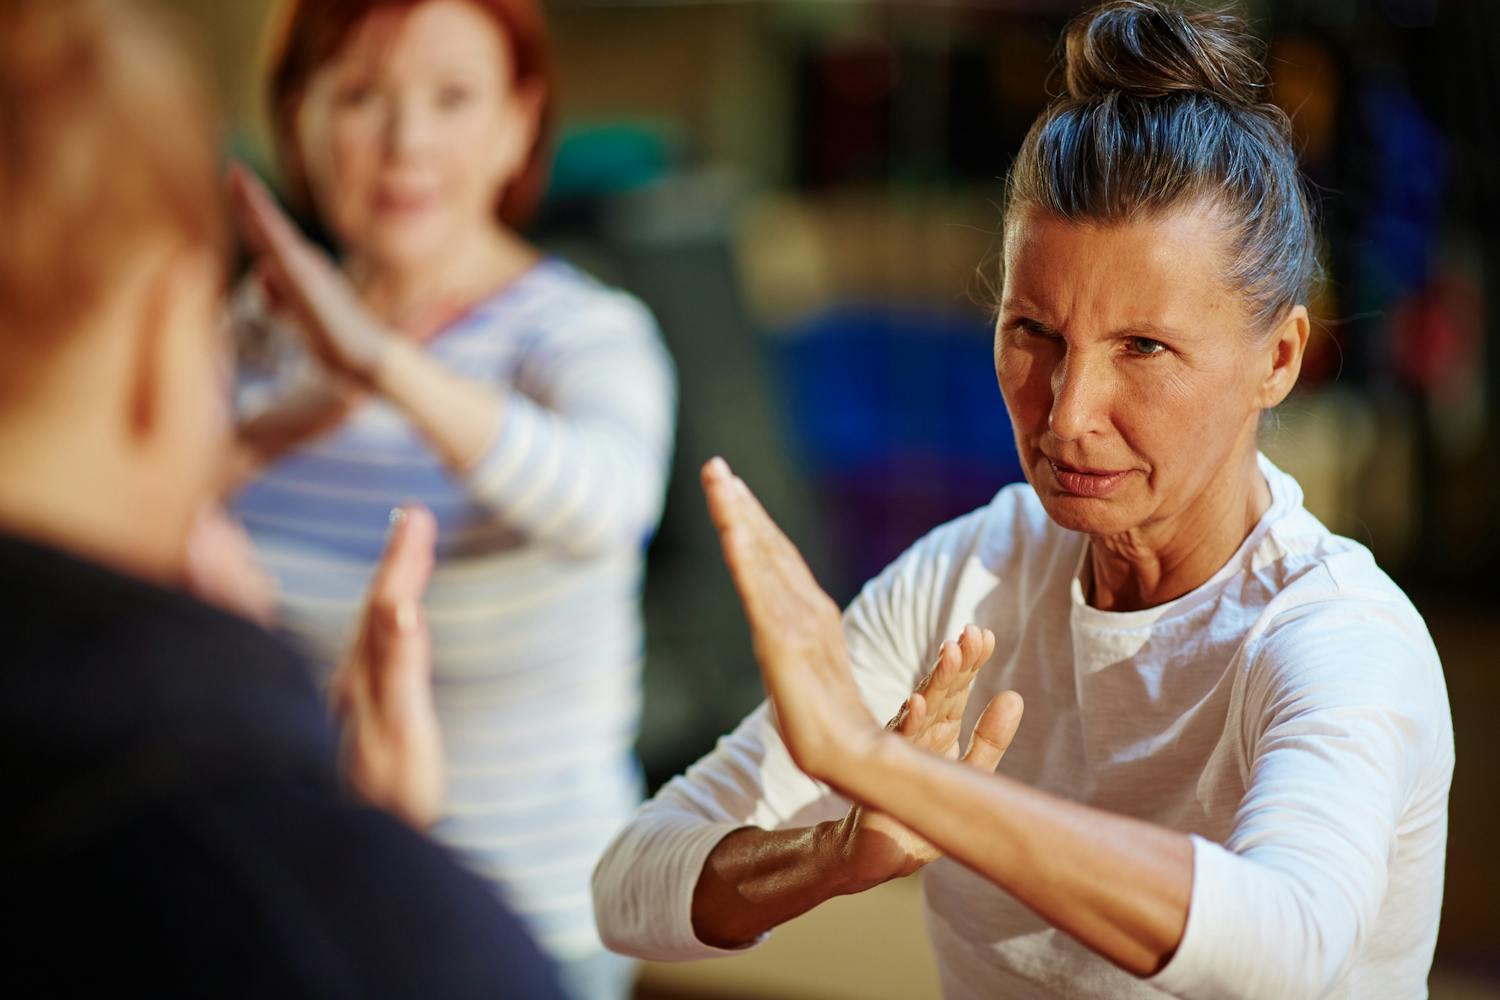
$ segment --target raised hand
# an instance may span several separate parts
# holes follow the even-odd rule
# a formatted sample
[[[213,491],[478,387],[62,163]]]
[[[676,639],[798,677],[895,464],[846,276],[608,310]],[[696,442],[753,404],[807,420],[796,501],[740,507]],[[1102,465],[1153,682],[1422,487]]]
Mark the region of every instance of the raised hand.
[[[969,624],[956,641],[944,641],[933,669],[922,679],[887,728],[917,746],[952,759],[958,758],[960,728],[976,675],[993,653],[995,638],[991,632]],[[870,886],[912,873],[942,855],[934,845],[884,813],[856,804],[841,823],[839,833],[847,878],[853,885]],[[1013,738],[1022,716],[1022,699],[1009,690],[994,697],[980,715],[962,759],[965,764],[993,773]]]
[[[332,695],[342,726],[342,765],[347,780],[359,795],[422,829],[436,821],[442,805],[444,769],[442,743],[431,691],[430,634],[421,610],[421,599],[433,567],[436,524],[431,512],[412,504],[393,513],[393,525],[387,549],[371,585],[353,644],[334,681]]]
[[[275,307],[293,318],[314,354],[328,369],[368,388],[394,336],[369,313],[350,284],[331,259],[297,230],[257,178],[243,167],[232,166],[229,179],[231,199],[244,236],[257,257],[257,270]]]
[[[715,457],[703,468],[703,485],[727,563],[746,612],[756,656],[783,738],[794,761],[808,774],[842,790],[851,769],[868,765],[883,734],[864,706],[850,671],[838,607],[818,586],[804,560],[725,461]],[[957,759],[960,728],[975,677],[994,651],[994,634],[970,624],[956,641],[945,641],[933,666],[885,729],[922,748],[951,759]],[[931,843],[881,812],[856,805],[845,818],[839,832],[847,884],[867,887],[912,872],[941,855]],[[969,765],[992,773],[1010,744],[1022,715],[1022,700],[1015,692],[1003,692],[991,700],[980,716],[962,760]]]
[[[882,736],[880,726],[864,706],[850,671],[839,608],[817,584],[796,548],[777,527],[745,485],[719,457],[703,466],[702,480],[711,516],[718,531],[725,559],[747,615],[755,655],[785,743],[794,761],[808,774],[838,787],[841,770],[862,758]]]
[[[186,588],[202,600],[267,627],[274,624],[277,596],[275,583],[259,562],[251,542],[241,525],[217,502],[212,502],[200,511],[188,540],[185,557],[184,572]]]

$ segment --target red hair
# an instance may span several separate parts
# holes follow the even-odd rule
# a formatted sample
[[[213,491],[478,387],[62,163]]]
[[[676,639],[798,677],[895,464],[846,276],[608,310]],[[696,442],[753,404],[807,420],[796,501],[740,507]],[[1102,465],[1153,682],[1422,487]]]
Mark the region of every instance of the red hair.
[[[296,122],[309,82],[324,65],[336,56],[366,15],[380,7],[414,7],[426,0],[289,0],[270,54],[269,102],[271,122],[284,179],[291,197],[305,208],[313,208]],[[496,210],[499,220],[514,228],[525,224],[535,212],[545,188],[549,164],[547,154],[551,120],[552,79],[550,49],[545,22],[537,0],[466,0],[493,18],[509,48],[514,85],[540,86],[542,97],[537,130],[525,163],[501,194]]]

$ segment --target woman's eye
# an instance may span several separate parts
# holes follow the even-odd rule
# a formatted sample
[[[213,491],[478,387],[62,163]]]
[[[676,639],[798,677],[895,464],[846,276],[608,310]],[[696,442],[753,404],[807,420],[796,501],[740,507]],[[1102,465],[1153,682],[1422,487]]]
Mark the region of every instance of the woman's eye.
[[[1131,337],[1127,342],[1130,352],[1139,356],[1152,356],[1163,352],[1167,350],[1166,346],[1160,342],[1146,337]]]
[[[1013,321],[1012,327],[1024,334],[1047,339],[1055,339],[1055,334],[1040,323],[1033,320],[1023,318]]]
[[[339,89],[336,95],[336,103],[342,107],[357,107],[367,102],[373,94],[373,88],[363,84],[354,84]]]
[[[459,86],[445,86],[439,90],[437,97],[437,103],[440,108],[447,110],[455,109],[462,106],[468,102],[471,95],[468,88]]]

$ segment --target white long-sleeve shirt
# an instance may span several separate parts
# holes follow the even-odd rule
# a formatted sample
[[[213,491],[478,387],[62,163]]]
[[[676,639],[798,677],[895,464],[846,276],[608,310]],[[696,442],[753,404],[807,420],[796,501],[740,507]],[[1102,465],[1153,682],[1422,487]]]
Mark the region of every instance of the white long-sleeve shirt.
[[[990,505],[934,530],[865,587],[843,616],[851,659],[866,701],[878,718],[890,717],[936,656],[939,644],[971,621],[996,632],[996,654],[975,683],[962,740],[993,693],[1014,688],[1028,706],[1019,732],[1001,766],[1003,774],[1069,799],[1192,834],[1193,884],[1185,935],[1169,964],[1150,981],[1135,978],[1050,926],[993,883],[944,858],[924,870],[928,925],[946,997],[1193,998],[1423,998],[1439,920],[1453,751],[1451,723],[1441,665],[1421,617],[1361,545],[1332,534],[1303,508],[1298,484],[1261,458],[1273,504],[1228,563],[1201,587],[1167,604],[1136,612],[1104,612],[1087,605],[1080,579],[1088,541],[1050,521],[1029,486],[1008,486]],[[794,767],[763,705],[705,757],[643,807],[607,850],[594,875],[595,908],[602,936],[612,948],[655,959],[692,959],[724,953],[695,939],[689,918],[692,893],[707,855],[722,837],[738,827],[792,828],[842,816],[847,804]]]

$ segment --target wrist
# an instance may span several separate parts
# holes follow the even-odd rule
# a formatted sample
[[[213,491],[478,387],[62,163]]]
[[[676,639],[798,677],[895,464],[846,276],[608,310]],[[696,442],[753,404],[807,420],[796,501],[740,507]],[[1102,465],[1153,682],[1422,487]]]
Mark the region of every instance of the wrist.
[[[824,898],[857,894],[899,877],[900,872],[876,873],[865,870],[858,864],[854,838],[857,832],[860,807],[854,805],[843,819],[819,823],[813,829],[813,833],[818,869],[822,874],[822,893]]]
[[[853,802],[869,803],[871,794],[877,794],[882,775],[889,759],[891,744],[904,742],[902,738],[881,727],[873,725],[844,733],[835,740],[836,752],[829,753],[813,776],[828,785],[845,798]]]
[[[395,378],[401,367],[401,357],[404,351],[411,349],[411,345],[399,337],[380,331],[371,334],[369,339],[371,347],[355,369],[349,372],[350,379],[363,390],[385,396],[391,395]]]

